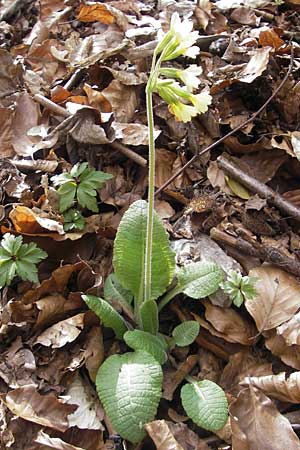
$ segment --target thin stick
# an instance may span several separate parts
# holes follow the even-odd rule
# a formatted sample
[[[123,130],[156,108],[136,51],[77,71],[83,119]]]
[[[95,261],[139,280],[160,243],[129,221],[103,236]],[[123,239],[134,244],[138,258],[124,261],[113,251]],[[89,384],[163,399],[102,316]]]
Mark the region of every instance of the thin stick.
[[[290,217],[295,219],[300,222],[300,209],[293,205],[292,203],[285,199],[278,193],[255,178],[246,173],[242,170],[230,159],[229,155],[223,154],[217,160],[218,167],[225,171],[224,172],[247,188],[251,191],[257,193],[261,197],[267,200],[267,202],[273,206],[276,206],[281,212]]]
[[[33,97],[36,102],[37,102],[54,113],[64,117],[69,117],[72,115],[66,109],[58,105],[52,101],[40,94],[37,94]]]
[[[148,163],[147,160],[132,150],[117,141],[114,142],[109,145],[126,156],[130,159],[134,161],[134,162],[142,167],[147,167]]]
[[[276,96],[283,86],[287,80],[291,72],[293,67],[294,57],[293,47],[291,44],[291,59],[289,67],[287,72],[283,79],[279,85],[268,99],[251,117],[241,124],[236,127],[227,134],[222,137],[204,149],[195,154],[187,163],[174,174],[155,192],[155,197],[161,192],[168,186],[199,157],[216,147],[226,139],[253,121],[267,106]]]

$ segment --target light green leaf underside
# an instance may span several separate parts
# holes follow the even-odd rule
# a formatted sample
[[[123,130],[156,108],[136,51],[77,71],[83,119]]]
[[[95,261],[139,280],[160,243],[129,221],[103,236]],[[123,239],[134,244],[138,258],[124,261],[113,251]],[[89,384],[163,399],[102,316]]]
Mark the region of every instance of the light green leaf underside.
[[[126,212],[119,226],[114,245],[114,254],[113,263],[116,275],[123,286],[132,291],[134,295],[138,300],[142,301],[143,297],[144,281],[144,269],[146,234],[147,212],[148,206],[146,201],[140,200],[132,204]],[[154,212],[153,236],[152,259],[152,278],[151,299],[156,299],[163,294],[172,281],[175,268],[175,254],[170,248],[168,236],[158,215]]]
[[[139,350],[144,351],[148,353],[154,357],[161,365],[165,363],[167,359],[167,355],[165,351],[165,347],[162,340],[160,338],[149,333],[141,330],[135,330],[131,331],[127,331],[124,335],[124,340],[128,346],[135,350]]]
[[[141,324],[143,330],[152,334],[155,335],[158,333],[159,325],[158,314],[158,310],[157,303],[153,300],[149,300],[141,304],[139,311]]]
[[[133,297],[132,293],[131,291],[124,288],[120,283],[117,278],[115,274],[110,274],[107,278],[104,285],[104,296],[107,301],[117,300],[122,304],[131,304]]]
[[[182,292],[192,298],[196,299],[203,298],[217,291],[221,282],[222,282],[224,276],[221,268],[215,264],[210,262],[195,262],[187,265],[179,269],[176,275],[177,275],[178,283],[176,287],[175,286],[176,291]]]
[[[156,414],[161,395],[162,381],[163,376],[161,367],[158,363],[150,354],[138,351],[138,352],[110,356],[101,366],[98,372],[96,383],[98,394],[106,412],[115,430],[125,439],[133,443],[141,441],[145,435],[144,424],[153,420]]]
[[[208,380],[197,382],[184,385],[181,390],[181,396],[182,404],[187,415],[200,427],[210,431],[216,431],[222,428],[226,424],[228,417],[228,403],[224,391],[215,383]]]
[[[199,334],[200,326],[198,322],[194,321],[190,320],[192,321],[186,321],[182,323],[175,328],[172,333],[173,338],[173,342],[178,346],[182,346],[183,347],[189,345],[194,342],[198,335]]]
[[[88,306],[101,320],[104,326],[108,327],[113,329],[118,339],[122,339],[124,334],[128,330],[124,320],[120,314],[105,300],[95,296],[89,295],[82,295],[83,299]]]

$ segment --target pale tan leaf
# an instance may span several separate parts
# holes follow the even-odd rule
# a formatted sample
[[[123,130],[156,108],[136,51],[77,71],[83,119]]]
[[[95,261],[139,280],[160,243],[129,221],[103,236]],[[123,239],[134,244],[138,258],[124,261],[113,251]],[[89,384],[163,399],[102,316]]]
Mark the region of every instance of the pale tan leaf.
[[[233,432],[233,450],[240,450],[241,448],[249,450],[280,450],[285,449],[300,450],[300,442],[297,436],[294,432],[288,420],[280,414],[270,399],[257,389],[253,387],[249,387],[240,392],[239,397],[230,405],[231,420]],[[235,434],[237,429],[240,429],[236,439]],[[242,441],[244,447],[239,447]]]
[[[276,356],[277,356],[286,364],[300,371],[300,346],[294,345],[288,346],[282,336],[276,334],[275,332],[269,334],[265,342],[266,347]]]
[[[114,79],[109,85],[109,86],[102,91],[103,96],[109,101],[112,106],[112,109],[115,115],[116,120],[123,123],[128,123],[133,117],[138,104],[138,99],[139,91],[136,86],[126,86]]]
[[[16,108],[15,113],[12,124],[12,145],[15,151],[19,155],[31,155],[35,152],[33,143],[28,136],[27,133],[31,128],[38,125],[39,113],[40,115],[38,104],[34,102],[34,101],[28,93],[21,93],[17,99],[16,104]]]
[[[167,424],[164,420],[156,420],[146,424],[145,427],[148,433],[154,442],[157,450],[183,450],[183,448],[176,440],[170,430]]]
[[[102,329],[98,326],[92,328],[87,335],[85,343],[86,347],[84,354],[85,358],[85,366],[89,373],[91,380],[95,382],[97,373],[100,366],[104,359],[104,349]]]
[[[251,385],[257,388],[264,393],[269,396],[275,398],[284,402],[300,403],[300,372],[296,372],[292,373],[289,377],[287,377],[285,371],[276,375],[272,375],[257,377],[247,377],[242,381],[241,385]]]
[[[260,332],[272,329],[280,325],[291,318],[299,308],[300,302],[300,285],[296,277],[272,265],[265,265],[258,268],[250,270],[249,276],[259,278],[256,284],[257,296],[254,300],[247,300],[245,303],[246,308],[255,321],[257,327]]]
[[[12,413],[29,421],[64,432],[69,428],[68,416],[74,412],[77,408],[77,405],[71,405],[64,403],[52,395],[40,395],[34,386],[24,386],[24,387],[13,390],[4,395],[3,400]]]
[[[148,145],[148,127],[145,125],[137,123],[124,123],[114,122],[112,125],[116,133],[116,138],[121,140],[123,144],[136,146],[141,145]],[[154,132],[154,137],[155,139],[160,135],[161,131],[156,129]]]
[[[62,347],[68,343],[74,341],[79,335],[84,327],[84,320],[86,313],[80,313],[75,316],[59,322],[52,326],[47,329],[38,336],[34,343],[35,344],[41,344],[45,346],[54,348],[58,348]]]
[[[41,328],[51,324],[57,320],[61,320],[65,314],[77,309],[83,306],[83,302],[80,297],[81,296],[66,299],[62,295],[58,294],[54,294],[46,296],[39,300],[35,303],[39,311],[39,314],[36,322],[34,326],[35,329]]]
[[[59,438],[50,437],[48,434],[41,430],[42,431],[39,431],[37,436],[34,441],[35,442],[39,444],[43,445],[42,449],[68,450],[86,450],[81,447],[78,447],[70,444],[66,442]]]
[[[277,327],[277,333],[283,337],[285,341],[288,346],[295,344],[299,345],[300,343],[300,312],[297,313],[297,314],[288,321]]]
[[[255,335],[256,331],[252,324],[242,317],[238,312],[231,308],[224,308],[212,305],[210,302],[206,301],[204,305],[206,309],[205,313],[205,317],[210,323],[222,338],[230,342],[237,343],[244,345],[251,345],[252,339]]]

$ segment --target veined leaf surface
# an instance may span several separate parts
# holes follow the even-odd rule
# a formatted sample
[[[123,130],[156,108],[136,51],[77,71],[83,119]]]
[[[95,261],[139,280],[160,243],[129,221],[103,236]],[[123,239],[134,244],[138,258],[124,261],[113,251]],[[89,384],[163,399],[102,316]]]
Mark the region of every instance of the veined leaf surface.
[[[113,263],[116,275],[122,285],[133,292],[136,299],[142,301],[144,294],[144,272],[147,216],[148,204],[145,200],[140,200],[133,203],[125,213],[119,226],[114,246],[114,252]],[[168,236],[158,215],[154,212],[153,236],[152,259],[152,277],[151,298],[146,300],[156,299],[163,294],[172,281],[175,268],[175,254],[170,248]]]
[[[186,265],[186,266],[179,269],[177,273],[178,285],[174,288],[176,289],[192,298],[198,299],[203,298],[217,291],[219,285],[223,280],[224,275],[222,269],[217,265],[211,262],[201,262],[201,261]]]
[[[123,438],[128,440],[133,443],[139,442],[145,435],[144,424],[154,420],[161,395],[162,381],[163,376],[161,367],[157,361],[147,352],[136,352],[110,356],[100,367],[96,381],[97,390],[101,401],[110,420],[114,428]]]
[[[135,330],[131,331],[127,331],[124,335],[124,339],[127,345],[135,350],[139,350],[144,351],[152,355],[161,365],[165,363],[167,359],[166,348],[162,339],[147,332],[140,330]]]

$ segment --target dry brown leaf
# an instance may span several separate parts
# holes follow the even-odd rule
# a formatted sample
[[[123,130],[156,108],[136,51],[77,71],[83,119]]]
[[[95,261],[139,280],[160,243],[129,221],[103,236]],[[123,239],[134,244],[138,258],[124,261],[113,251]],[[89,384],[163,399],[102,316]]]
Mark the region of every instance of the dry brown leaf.
[[[110,102],[104,97],[102,93],[93,88],[89,85],[85,83],[83,87],[83,89],[87,95],[89,105],[100,110],[100,111],[105,113],[109,113],[113,110],[112,109]]]
[[[266,347],[276,356],[277,356],[286,364],[300,371],[300,346],[296,345],[288,346],[282,336],[276,334],[275,330],[274,332],[268,333],[268,337],[265,342]]]
[[[34,147],[33,143],[27,135],[27,132],[33,127],[38,125],[39,116],[40,114],[39,109],[39,105],[33,101],[33,99],[26,93],[24,93],[19,95],[16,102],[16,108],[12,124],[12,145],[15,151],[19,155],[32,155],[34,151]]]
[[[249,272],[249,276],[259,278],[256,284],[257,296],[254,300],[247,300],[245,303],[246,308],[255,321],[257,327],[260,332],[272,329],[280,325],[291,318],[299,308],[300,300],[300,285],[295,276],[291,275],[280,269],[271,265],[264,265]]]
[[[166,372],[163,379],[163,398],[171,401],[173,399],[173,395],[175,391],[179,385],[191,371],[194,368],[198,361],[198,355],[189,355],[186,359],[178,368],[175,372],[171,374]]]
[[[116,138],[121,140],[125,145],[130,145],[134,146],[143,145],[148,145],[148,127],[145,125],[137,123],[122,123],[114,122],[112,126],[116,133]],[[155,139],[160,135],[161,131],[156,129],[154,132],[154,137]]]
[[[170,430],[165,420],[156,420],[146,424],[145,427],[146,430],[154,442],[157,450],[184,450],[182,446],[177,442]]]
[[[74,412],[77,408],[77,405],[70,405],[63,402],[52,395],[40,395],[34,386],[25,386],[9,392],[2,397],[7,407],[16,415],[26,420],[64,432],[69,428],[68,416]]]
[[[293,344],[299,345],[300,343],[300,312],[299,312],[293,316],[290,320],[277,327],[277,333],[284,338],[285,341],[288,346],[295,345]]]
[[[135,112],[138,105],[139,93],[139,89],[135,86],[126,86],[121,83],[117,80],[113,80],[108,87],[101,92],[107,101],[112,105],[112,109],[114,113],[116,120],[122,123],[128,123],[133,117]]]
[[[81,447],[78,447],[70,444],[66,442],[59,438],[50,437],[48,434],[41,430],[38,433],[37,437],[35,438],[34,442],[38,444],[41,444],[43,449],[67,450],[86,450]]]
[[[264,30],[260,32],[259,39],[259,43],[264,47],[268,47],[268,46],[273,48],[276,50],[281,47],[284,43],[284,42],[273,29],[267,29],[269,30]]]
[[[184,423],[178,423],[166,422],[169,428],[176,440],[182,447],[185,450],[211,450],[204,440],[200,439],[201,438]]]
[[[11,108],[4,108],[0,108],[1,121],[0,124],[0,143],[1,147],[0,156],[2,158],[8,158],[13,156],[15,152],[12,143],[12,127],[14,112]]]
[[[288,420],[280,414],[270,399],[254,387],[250,387],[240,392],[239,396],[230,406],[231,419],[233,434],[232,438],[233,450],[241,450],[241,448],[249,450],[278,450],[287,449],[300,450],[300,442],[297,436],[294,432]],[[239,431],[237,441],[235,432],[238,427]],[[239,446],[242,440],[244,447]]]
[[[81,313],[76,315],[65,320],[61,321],[50,327],[40,334],[35,340],[34,344],[41,344],[47,347],[58,348],[62,347],[68,343],[73,342],[79,335],[83,329],[85,320],[86,313]]]
[[[36,302],[35,303],[39,311],[38,317],[34,327],[35,329],[42,328],[58,320],[62,320],[66,313],[69,313],[82,307],[84,303],[80,296],[72,297],[67,299],[59,294],[52,294],[44,297]]]
[[[33,210],[24,206],[18,205],[10,212],[9,216],[17,232],[26,235],[39,235],[53,237],[58,237],[58,235],[63,235],[64,233],[63,225],[57,221],[52,219],[48,217],[48,214],[36,208]]]
[[[242,317],[238,312],[231,308],[224,308],[216,306],[213,306],[210,302],[206,301],[204,305],[206,309],[205,314],[206,319],[214,328],[218,332],[218,336],[230,342],[237,343],[244,345],[251,345],[252,339],[255,335],[255,330],[251,323]]]
[[[114,15],[110,11],[105,4],[98,3],[91,5],[80,4],[80,8],[77,16],[77,20],[84,22],[91,22],[98,21],[105,24],[111,24],[115,22]]]
[[[104,359],[104,350],[102,330],[99,326],[92,328],[87,335],[85,342],[85,346],[86,348],[84,353],[85,363],[86,369],[88,370],[91,380],[95,382],[97,373],[100,366]]]
[[[258,377],[272,374],[272,364],[265,361],[258,357],[254,355],[247,349],[247,350],[240,352],[231,355],[228,363],[225,367],[221,375],[220,384],[226,392],[228,392],[233,395],[237,395],[241,389],[240,382],[247,376],[253,376]]]
[[[241,384],[246,386],[251,385],[257,388],[268,396],[275,398],[284,402],[296,403],[300,403],[300,372],[296,372],[292,373],[289,377],[287,377],[285,371],[276,375],[272,375],[256,377],[247,377],[243,380],[242,380]]]

